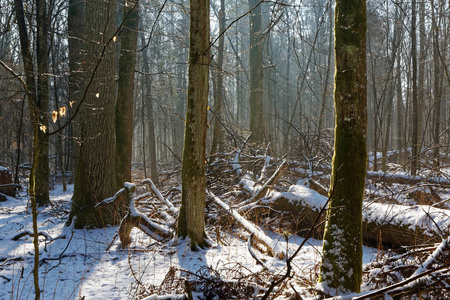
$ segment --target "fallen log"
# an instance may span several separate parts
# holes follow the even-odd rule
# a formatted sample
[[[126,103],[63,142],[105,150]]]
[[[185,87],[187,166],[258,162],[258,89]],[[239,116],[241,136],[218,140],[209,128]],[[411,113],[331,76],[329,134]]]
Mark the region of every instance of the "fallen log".
[[[264,245],[269,251],[270,255],[283,259],[286,257],[286,251],[282,248],[278,242],[274,240],[269,237],[258,227],[250,222],[240,215],[237,211],[233,209],[219,198],[212,193],[208,191],[207,192],[216,204],[223,209],[237,221],[245,230],[251,234],[253,234],[254,238]]]
[[[450,188],[450,181],[442,177],[434,177],[430,176],[426,177],[416,176],[397,174],[391,174],[369,171],[367,171],[366,178],[374,180],[379,180],[388,183],[394,183],[410,185],[416,185],[420,183],[432,184],[437,185],[443,188]]]
[[[366,243],[370,245],[384,245],[395,248],[402,246],[411,246],[440,241],[443,236],[449,235],[450,217],[450,210],[440,209],[426,205],[405,206],[403,205],[387,204],[371,202],[372,203],[364,203],[363,212],[363,238]],[[291,212],[293,216],[297,216],[297,222],[294,222],[292,229],[300,235],[304,234],[311,227],[321,208],[327,202],[327,197],[321,195],[315,191],[308,188],[302,185],[292,185],[287,192],[280,192],[272,191],[269,196],[263,199],[262,203],[276,210],[284,212]],[[320,227],[319,225],[313,234],[317,238],[321,238],[323,234],[325,220],[325,216]]]

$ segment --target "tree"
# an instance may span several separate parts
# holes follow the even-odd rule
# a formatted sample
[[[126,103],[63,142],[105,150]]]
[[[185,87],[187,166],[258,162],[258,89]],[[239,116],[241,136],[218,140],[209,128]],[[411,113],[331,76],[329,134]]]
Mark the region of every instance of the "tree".
[[[251,11],[249,20],[250,24],[250,96],[249,100],[250,108],[250,130],[252,134],[251,141],[261,146],[264,141],[265,129],[263,118],[263,68],[262,55],[263,43],[262,32],[261,9],[260,0],[249,0],[249,8]]]
[[[319,281],[323,284],[325,294],[340,294],[350,292],[359,292],[362,279],[362,205],[365,181],[367,156],[366,149],[367,113],[366,44],[366,0],[337,0],[335,11],[335,62],[336,66],[334,99],[335,103],[335,134],[334,151],[330,189],[330,201],[327,221],[324,235],[323,252],[323,258]]]
[[[142,51],[143,65],[144,75],[144,89],[142,97],[143,97],[142,106],[143,106],[142,111],[143,117],[146,113],[148,122],[148,144],[150,160],[150,175],[153,182],[157,185],[159,184],[158,172],[157,168],[156,147],[155,129],[154,118],[154,112],[153,101],[151,93],[151,77],[149,71],[148,47],[144,47]],[[145,126],[143,126],[143,140],[146,140]],[[143,35],[141,35],[142,46],[146,43]],[[143,152],[144,158],[144,164],[145,166],[145,142]],[[144,166],[144,171],[146,167]]]
[[[119,74],[118,91],[115,120],[116,135],[117,157],[116,167],[117,187],[121,188],[124,182],[131,182],[131,176],[132,145],[133,135],[133,118],[135,65],[136,63],[136,52],[138,32],[139,9],[137,0],[125,0],[122,11],[123,19],[122,23],[121,46],[119,62]]]
[[[94,208],[96,203],[116,193],[115,160],[116,156],[115,129],[116,86],[115,82],[116,70],[115,22],[115,16],[116,10],[115,1],[88,0],[85,4],[86,32],[86,38],[85,49],[88,60],[83,66],[89,79],[79,112],[79,119],[77,125],[78,159],[75,172],[75,185],[72,203],[71,218],[75,217],[74,224],[75,228],[92,227],[98,227],[118,222],[115,208],[102,209]]]
[[[435,171],[440,171],[440,161],[439,157],[440,149],[440,129],[441,117],[442,95],[443,78],[442,73],[439,50],[439,35],[440,31],[435,11],[435,10],[439,9],[435,7],[434,0],[431,1],[432,9],[432,25],[433,47],[434,73],[434,91],[433,114],[433,167]]]
[[[221,0],[221,6],[218,14],[219,22],[219,33],[220,35],[219,40],[217,64],[217,73],[215,86],[216,86],[214,94],[214,114],[215,114],[213,131],[212,142],[210,153],[212,155],[214,155],[221,151],[223,147],[224,130],[222,122],[223,122],[223,112],[222,114],[223,106],[223,69],[224,50],[225,10],[225,5],[224,0]],[[211,158],[214,160],[214,157]]]
[[[48,25],[48,21],[46,9],[46,4],[36,0],[37,41],[36,39],[37,66],[35,68],[28,32],[25,21],[25,15],[22,0],[15,0],[15,9],[19,32],[21,51],[24,67],[26,90],[32,123],[33,135],[33,159],[29,182],[29,193],[31,198],[37,205],[44,206],[50,204],[49,195],[49,180],[48,151],[48,119],[47,115],[48,105],[48,57],[47,53]],[[38,71],[37,82],[35,79],[35,69]]]
[[[412,24],[411,29],[411,43],[412,51],[411,49],[412,69],[412,146],[411,171],[411,175],[416,175],[418,166],[419,144],[419,110],[418,90],[417,83],[417,67],[416,32],[416,0],[412,0],[412,13],[411,20]]]
[[[207,113],[209,82],[209,33],[210,29],[209,20],[209,0],[190,0],[190,18],[188,84],[188,89],[184,146],[182,162],[182,202],[178,222],[178,236],[184,238],[189,237],[191,241],[191,248],[202,247],[207,245],[204,222],[206,189],[205,164],[206,154]]]

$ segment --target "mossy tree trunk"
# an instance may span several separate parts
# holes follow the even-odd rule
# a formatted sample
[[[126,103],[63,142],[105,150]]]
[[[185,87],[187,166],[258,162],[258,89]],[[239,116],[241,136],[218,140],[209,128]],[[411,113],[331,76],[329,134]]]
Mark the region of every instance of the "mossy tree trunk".
[[[205,222],[204,222],[206,189],[205,162],[207,123],[207,108],[209,84],[209,34],[210,29],[209,20],[209,0],[190,0],[190,33],[189,38],[190,42],[188,78],[188,89],[185,134],[182,164],[182,203],[178,223],[178,236],[183,238],[189,237],[191,241],[191,248],[202,247],[206,246]]]
[[[71,216],[75,218],[74,223],[75,228],[92,227],[100,227],[110,224],[114,224],[120,221],[116,207],[98,209],[94,207],[98,202],[115,194],[116,190],[115,163],[116,154],[115,127],[116,86],[115,82],[116,70],[116,46],[114,42],[116,5],[114,0],[103,1],[99,0],[88,0],[85,5],[86,27],[86,56],[89,58],[85,65],[85,71],[90,81],[86,96],[79,112],[79,119],[77,132],[78,152],[78,159],[75,174],[75,185],[72,206]]]
[[[117,151],[116,174],[117,188],[123,187],[124,182],[131,182],[131,176],[132,145],[133,135],[133,117],[135,68],[136,60],[136,52],[138,33],[137,31],[138,27],[139,13],[138,0],[125,0],[122,11],[123,21],[122,23],[121,46],[119,62],[119,73],[118,92],[116,110],[116,141]]]
[[[212,142],[210,153],[212,156],[212,160],[214,160],[213,154],[214,155],[223,150],[224,129],[222,124],[223,120],[223,73],[222,66],[223,68],[224,46],[224,40],[225,32],[224,34],[225,26],[225,5],[224,0],[221,0],[221,6],[218,14],[219,20],[219,33],[224,33],[219,37],[219,42],[217,58],[217,69],[216,86],[216,90],[214,94],[214,112],[215,114],[213,131]]]
[[[331,197],[324,236],[323,251],[323,258],[319,280],[323,285],[325,294],[340,294],[350,292],[359,292],[362,279],[362,206],[365,180],[367,156],[366,149],[367,114],[366,44],[366,0],[337,0],[336,4],[335,17],[335,55],[336,63],[335,86],[335,118],[336,122],[334,151],[331,184]]]
[[[37,217],[37,205],[42,206],[49,204],[49,176],[48,153],[48,120],[47,116],[49,92],[48,89],[48,58],[47,54],[48,50],[47,42],[48,34],[48,23],[46,2],[35,0],[37,34],[36,41],[37,82],[33,71],[35,71],[29,37],[25,21],[25,16],[23,2],[20,0],[15,0],[14,5],[19,32],[19,36],[25,76],[25,86],[32,123],[33,135],[33,156],[32,167],[29,180],[29,192],[31,200],[32,210],[34,257],[34,267],[33,271],[35,294],[35,299],[40,299],[39,274],[39,247]]]
[[[36,205],[43,206],[50,204],[49,195],[49,176],[48,153],[48,119],[47,115],[48,105],[48,72],[48,57],[47,53],[48,23],[46,9],[46,5],[36,1],[37,19],[37,41],[36,39],[37,64],[36,68],[38,72],[37,81],[35,79],[35,67],[26,25],[22,0],[15,0],[15,9],[19,32],[21,51],[24,67],[26,90],[32,124],[33,134],[33,157],[32,168],[29,180],[29,193],[32,201],[36,201]]]
[[[263,117],[263,72],[262,51],[263,47],[261,7],[259,0],[249,0],[249,8],[251,11],[249,20],[250,24],[250,94],[249,102],[250,106],[250,130],[252,133],[251,141],[261,147],[264,141],[265,127]]]

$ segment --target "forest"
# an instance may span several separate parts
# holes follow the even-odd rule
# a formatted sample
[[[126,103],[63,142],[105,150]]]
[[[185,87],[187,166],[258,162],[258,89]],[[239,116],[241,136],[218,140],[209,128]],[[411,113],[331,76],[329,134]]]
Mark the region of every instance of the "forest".
[[[450,299],[450,99],[450,1],[327,0],[0,0],[0,299],[442,299]]]

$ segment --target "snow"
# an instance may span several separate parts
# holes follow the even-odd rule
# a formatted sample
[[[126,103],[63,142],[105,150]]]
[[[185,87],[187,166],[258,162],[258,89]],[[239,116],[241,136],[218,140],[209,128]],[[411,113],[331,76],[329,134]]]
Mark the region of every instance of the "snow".
[[[369,203],[364,206],[363,211],[363,218],[368,221],[375,222],[379,224],[383,224],[388,223],[396,225],[402,225],[415,231],[416,227],[423,229],[425,233],[431,235],[440,234],[441,231],[448,232],[450,224],[450,210],[440,209],[426,205],[418,205],[407,207],[409,206],[391,204],[373,203]]]
[[[11,173],[6,167],[0,166],[0,171],[8,171],[6,172]]]
[[[218,269],[234,265],[239,266],[248,272],[262,271],[262,267],[252,258],[247,248],[246,241],[235,238],[229,238],[226,245],[218,243],[204,250],[192,252],[187,242],[174,239],[168,243],[157,242],[138,230],[133,228],[131,245],[123,250],[117,238],[109,250],[106,250],[115,237],[118,227],[109,227],[101,229],[76,229],[64,225],[70,208],[70,201],[73,191],[73,185],[68,185],[68,191],[64,193],[58,184],[51,193],[53,206],[39,209],[38,223],[39,231],[45,232],[52,238],[46,241],[44,237],[40,237],[40,257],[43,262],[39,270],[42,299],[134,299],[139,297],[137,280],[146,285],[160,285],[171,267],[187,270],[194,273],[207,266]],[[31,215],[27,206],[28,198],[23,196],[0,203],[0,300],[15,299],[34,299],[34,293],[32,269],[33,263],[33,237],[25,236],[15,242],[11,238],[26,230],[32,231]],[[317,273],[317,265],[321,259],[321,241],[310,239],[294,260],[295,272],[309,278]],[[294,235],[290,237],[288,248],[283,236],[270,232],[270,239],[277,244],[276,249],[288,249],[291,255],[304,239]],[[285,273],[285,262],[255,251],[256,255],[265,262],[269,270],[278,273]],[[376,249],[365,248],[363,262],[367,263],[375,257]],[[177,299],[169,296],[163,297],[154,295],[145,299]]]
[[[289,200],[293,204],[299,203],[304,205],[308,205],[317,211],[320,211],[322,207],[326,204],[328,199],[324,196],[313,190],[305,186],[300,184],[296,184],[289,187],[288,192],[281,192],[273,191],[270,195],[270,202],[274,201],[279,198],[285,198]]]

